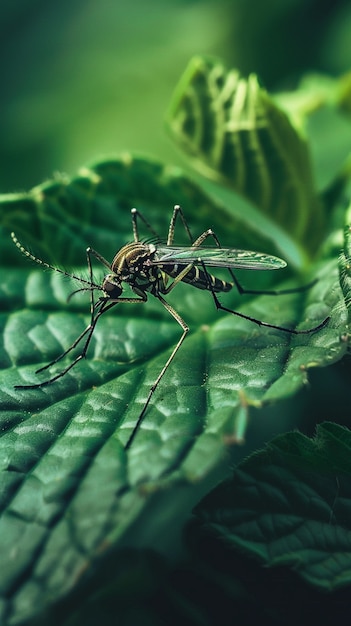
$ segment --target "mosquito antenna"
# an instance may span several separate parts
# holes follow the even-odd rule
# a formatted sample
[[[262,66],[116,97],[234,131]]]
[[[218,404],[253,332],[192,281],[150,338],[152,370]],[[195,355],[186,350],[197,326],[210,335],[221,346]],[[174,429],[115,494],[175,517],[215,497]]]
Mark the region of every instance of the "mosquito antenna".
[[[87,291],[92,291],[96,289],[103,291],[102,287],[100,286],[98,286],[92,283],[89,286],[77,289],[70,293],[67,299],[67,302],[69,302],[74,295],[80,292]]]
[[[95,284],[87,280],[70,273],[60,268],[54,266],[46,262],[39,258],[34,255],[21,244],[17,238],[14,232],[11,232],[11,237],[14,243],[19,250],[25,256],[36,263],[42,266],[59,273],[67,277],[72,278],[88,285],[89,286],[81,290],[101,289],[101,286]]]

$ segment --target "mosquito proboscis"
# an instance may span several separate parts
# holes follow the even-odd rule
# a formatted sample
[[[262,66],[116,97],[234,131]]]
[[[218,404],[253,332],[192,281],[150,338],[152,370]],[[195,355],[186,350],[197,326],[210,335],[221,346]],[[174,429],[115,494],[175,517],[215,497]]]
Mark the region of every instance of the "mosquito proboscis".
[[[146,302],[149,294],[155,297],[181,327],[182,333],[179,339],[150,389],[140,414],[125,446],[126,450],[130,447],[137,433],[156,389],[187,335],[189,327],[177,311],[165,298],[180,282],[187,283],[199,289],[210,291],[217,310],[222,310],[261,326],[297,335],[315,333],[327,324],[329,316],[316,326],[305,330],[299,330],[268,323],[223,306],[219,300],[217,294],[227,292],[235,286],[240,294],[257,294],[280,295],[300,291],[307,287],[281,290],[260,290],[244,289],[233,272],[233,269],[266,270],[282,269],[287,265],[285,261],[275,256],[252,251],[222,248],[215,232],[211,228],[205,231],[194,241],[180,205],[175,205],[170,222],[166,244],[141,242],[139,235],[138,219],[142,221],[151,233],[157,238],[157,234],[142,214],[135,208],[131,210],[133,234],[133,242],[125,244],[116,254],[110,264],[100,253],[89,247],[86,251],[89,279],[83,279],[41,260],[26,249],[12,232],[11,236],[15,244],[24,255],[41,266],[57,272],[79,281],[82,287],[71,294],[81,291],[90,291],[90,322],[69,348],[51,362],[37,370],[36,374],[48,369],[65,357],[84,340],[83,348],[79,355],[61,371],[45,381],[30,385],[17,385],[15,389],[36,389],[49,385],[61,378],[85,357],[96,325],[100,317],[118,303],[141,304]],[[173,246],[175,227],[178,215],[191,242],[190,246]],[[92,263],[93,257],[108,269],[100,285],[94,281]],[[212,275],[207,268],[227,268],[231,277],[230,281],[223,280]],[[123,296],[124,285],[128,285],[134,296]],[[208,239],[212,239],[215,245],[211,247],[202,246]],[[95,300],[95,292],[100,292],[100,296]]]

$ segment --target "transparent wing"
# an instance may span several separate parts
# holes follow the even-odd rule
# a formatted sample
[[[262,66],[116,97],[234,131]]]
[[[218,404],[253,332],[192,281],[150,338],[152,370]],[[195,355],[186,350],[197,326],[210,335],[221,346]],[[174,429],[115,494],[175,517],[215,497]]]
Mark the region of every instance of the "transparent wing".
[[[283,260],[277,257],[255,251],[221,248],[191,247],[173,247],[157,247],[156,255],[150,265],[185,265],[191,263],[195,265],[200,265],[203,263],[208,267],[216,267],[235,268],[257,270],[267,270],[282,269],[288,264]]]

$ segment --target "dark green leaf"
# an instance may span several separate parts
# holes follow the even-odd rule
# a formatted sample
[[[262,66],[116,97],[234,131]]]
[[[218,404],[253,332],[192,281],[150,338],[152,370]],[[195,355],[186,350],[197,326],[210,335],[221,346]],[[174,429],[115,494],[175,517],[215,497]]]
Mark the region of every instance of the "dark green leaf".
[[[264,450],[256,453],[239,465],[230,479],[215,489],[196,509],[196,514],[209,532],[216,535],[232,549],[243,551],[259,559],[263,564],[271,566],[288,566],[313,585],[329,590],[351,584],[351,560],[349,536],[351,529],[351,434],[349,430],[338,425],[325,423],[317,428],[316,438],[312,440],[297,432],[282,435],[270,442]]]

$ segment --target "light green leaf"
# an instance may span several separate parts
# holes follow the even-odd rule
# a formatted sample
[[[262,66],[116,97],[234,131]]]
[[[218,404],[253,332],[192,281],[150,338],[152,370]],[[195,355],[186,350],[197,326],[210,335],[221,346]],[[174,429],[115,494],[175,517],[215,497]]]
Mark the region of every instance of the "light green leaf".
[[[207,531],[217,536],[233,550],[243,551],[259,559],[264,565],[290,567],[308,582],[325,590],[330,590],[349,585],[351,581],[351,550],[350,543],[351,521],[351,434],[349,430],[336,424],[326,423],[317,427],[316,438],[312,440],[297,432],[279,436],[268,444],[265,449],[254,454],[238,466],[230,479],[223,483],[204,499],[196,509],[195,513]]]
[[[325,231],[326,221],[323,207],[316,194],[309,153],[305,137],[298,126],[294,126],[286,113],[282,110],[259,84],[256,76],[252,74],[246,79],[242,78],[236,70],[227,70],[219,61],[201,57],[194,57],[189,64],[176,89],[167,117],[167,126],[173,138],[193,159],[195,165],[199,170],[224,183],[248,199],[290,233],[292,237],[303,243],[312,253],[320,243]]]

